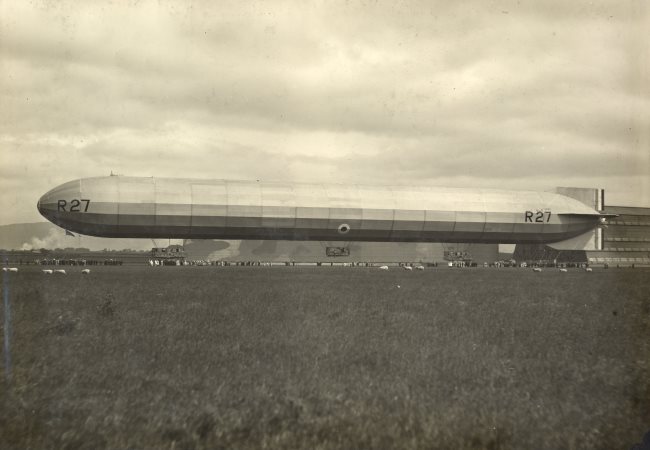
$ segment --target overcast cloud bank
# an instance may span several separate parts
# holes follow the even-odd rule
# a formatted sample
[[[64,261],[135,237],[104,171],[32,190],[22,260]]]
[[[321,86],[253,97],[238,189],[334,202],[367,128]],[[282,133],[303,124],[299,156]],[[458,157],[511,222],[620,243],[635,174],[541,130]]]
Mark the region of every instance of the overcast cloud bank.
[[[643,1],[603,2],[482,2],[318,3],[164,2],[108,3],[16,2],[1,3],[0,76],[0,143],[2,151],[0,170],[2,223],[37,221],[36,200],[51,187],[74,178],[115,174],[334,182],[374,184],[410,184],[545,189],[560,185],[605,187],[609,204],[650,205],[650,93],[647,31],[650,27],[648,8]]]

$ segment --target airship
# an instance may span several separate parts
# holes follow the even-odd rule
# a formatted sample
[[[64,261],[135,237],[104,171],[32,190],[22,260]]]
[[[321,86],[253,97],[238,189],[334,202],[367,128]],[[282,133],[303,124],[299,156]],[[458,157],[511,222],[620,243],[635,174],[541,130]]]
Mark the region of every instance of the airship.
[[[576,192],[568,188],[551,192],[456,188],[425,186],[380,186],[172,178],[108,176],[74,180],[54,188],[41,197],[36,207],[43,216],[60,227],[85,235],[119,238],[227,239],[313,240],[331,242],[371,241],[386,242],[499,243],[551,243],[557,248],[576,248],[593,237],[593,233],[610,215],[603,213],[599,190],[578,190],[579,195],[564,195]]]

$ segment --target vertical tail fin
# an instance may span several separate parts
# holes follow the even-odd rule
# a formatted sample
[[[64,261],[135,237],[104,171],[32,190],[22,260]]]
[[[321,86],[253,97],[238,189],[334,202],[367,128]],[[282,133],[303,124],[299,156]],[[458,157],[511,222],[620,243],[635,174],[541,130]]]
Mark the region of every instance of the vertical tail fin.
[[[564,187],[557,187],[555,190],[556,193],[575,199],[583,203],[593,209],[600,212],[604,210],[604,190],[596,188],[586,188]]]

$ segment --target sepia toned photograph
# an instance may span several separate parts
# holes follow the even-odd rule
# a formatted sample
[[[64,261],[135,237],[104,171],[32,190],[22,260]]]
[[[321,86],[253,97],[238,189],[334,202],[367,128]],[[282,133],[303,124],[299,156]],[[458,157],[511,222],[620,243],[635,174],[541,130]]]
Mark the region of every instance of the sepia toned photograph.
[[[650,5],[641,0],[347,1],[143,1],[0,0],[0,253],[2,272],[0,391],[0,449],[322,449],[650,450],[650,39]]]

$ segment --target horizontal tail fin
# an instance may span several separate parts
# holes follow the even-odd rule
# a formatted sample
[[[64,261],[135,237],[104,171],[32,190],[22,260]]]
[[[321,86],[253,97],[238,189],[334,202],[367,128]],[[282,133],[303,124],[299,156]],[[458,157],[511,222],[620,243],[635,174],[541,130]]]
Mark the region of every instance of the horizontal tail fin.
[[[562,241],[546,244],[550,247],[557,250],[602,250],[602,231],[599,227],[586,232],[578,236]]]
[[[614,218],[619,216],[619,214],[601,213],[560,213],[557,215],[564,216],[585,217],[589,217],[605,219]]]

